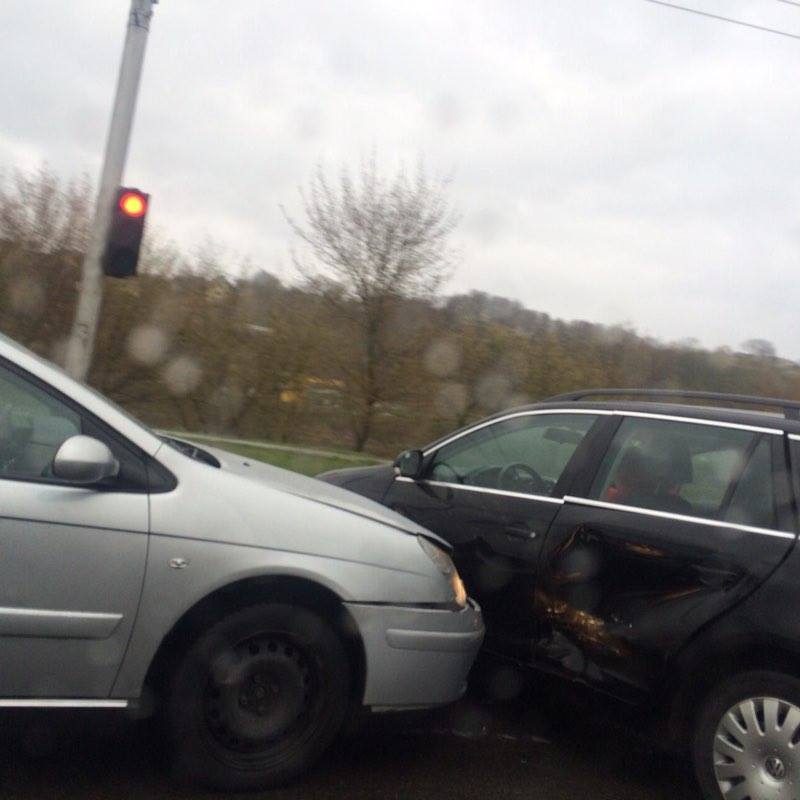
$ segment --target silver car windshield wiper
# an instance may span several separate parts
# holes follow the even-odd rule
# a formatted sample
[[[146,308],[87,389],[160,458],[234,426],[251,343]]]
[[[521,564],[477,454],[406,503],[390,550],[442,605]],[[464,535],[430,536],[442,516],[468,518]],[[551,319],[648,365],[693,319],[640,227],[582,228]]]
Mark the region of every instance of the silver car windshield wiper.
[[[207,451],[187,441],[164,435],[159,435],[159,439],[188,457],[217,468],[222,467],[217,458]]]

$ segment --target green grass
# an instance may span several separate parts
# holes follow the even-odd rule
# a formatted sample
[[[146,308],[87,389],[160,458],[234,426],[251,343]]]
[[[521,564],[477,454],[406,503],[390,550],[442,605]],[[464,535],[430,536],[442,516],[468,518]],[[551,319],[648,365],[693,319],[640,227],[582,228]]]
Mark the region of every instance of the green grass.
[[[307,475],[313,476],[325,471],[344,468],[375,465],[382,462],[374,457],[354,452],[344,452],[340,455],[333,452],[306,452],[309,448],[300,448],[294,449],[288,446],[272,446],[268,444],[258,445],[248,443],[228,441],[219,441],[199,435],[182,434],[184,438],[234,453],[279,467]]]

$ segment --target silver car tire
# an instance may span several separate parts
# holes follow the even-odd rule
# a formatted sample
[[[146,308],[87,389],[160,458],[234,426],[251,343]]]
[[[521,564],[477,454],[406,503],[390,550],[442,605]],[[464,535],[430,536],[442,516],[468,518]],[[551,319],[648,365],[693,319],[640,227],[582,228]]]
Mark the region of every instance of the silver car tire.
[[[343,726],[351,701],[351,672],[346,650],[332,627],[315,612],[301,607],[278,603],[252,606],[229,614],[200,636],[189,649],[175,671],[167,701],[166,718],[172,749],[174,771],[180,780],[222,790],[241,791],[269,788],[286,784],[310,767],[331,743]]]
[[[800,796],[800,680],[783,673],[767,671],[752,671],[737,675],[725,681],[712,691],[703,704],[695,728],[693,751],[696,775],[707,800],[797,800]]]

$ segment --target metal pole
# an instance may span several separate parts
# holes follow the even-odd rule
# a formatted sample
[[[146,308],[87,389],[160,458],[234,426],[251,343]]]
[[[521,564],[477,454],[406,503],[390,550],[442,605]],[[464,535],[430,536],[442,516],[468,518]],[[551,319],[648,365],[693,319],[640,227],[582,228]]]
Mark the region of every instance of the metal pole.
[[[117,189],[121,183],[127,155],[147,40],[154,5],[159,0],[131,0],[128,28],[120,67],[114,104],[98,191],[95,216],[83,265],[77,308],[66,355],[66,370],[76,379],[85,380],[91,364],[102,301],[103,278],[102,261],[112,215],[112,207]]]

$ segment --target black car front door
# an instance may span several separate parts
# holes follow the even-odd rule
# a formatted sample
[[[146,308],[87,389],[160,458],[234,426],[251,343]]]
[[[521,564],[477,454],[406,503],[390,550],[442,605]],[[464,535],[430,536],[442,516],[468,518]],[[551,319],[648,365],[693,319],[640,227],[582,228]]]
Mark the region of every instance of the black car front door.
[[[790,508],[784,442],[780,432],[753,428],[630,414],[622,418],[605,453],[597,453],[596,467],[572,485],[543,545],[536,613],[545,626],[537,656],[546,664],[604,690],[633,701],[650,694],[667,676],[667,663],[693,635],[755,589],[780,562],[796,539]]]
[[[481,604],[487,624],[487,647],[530,662],[538,626],[534,612],[537,569],[542,542],[562,502],[561,496],[568,467],[599,415],[595,413],[540,411],[520,412],[480,425],[445,442],[426,453],[422,479],[395,478],[383,502],[432,530],[454,545],[454,558],[470,593]]]

